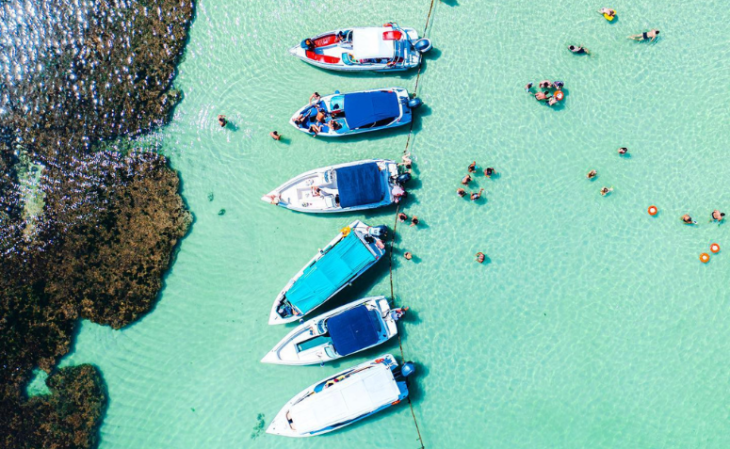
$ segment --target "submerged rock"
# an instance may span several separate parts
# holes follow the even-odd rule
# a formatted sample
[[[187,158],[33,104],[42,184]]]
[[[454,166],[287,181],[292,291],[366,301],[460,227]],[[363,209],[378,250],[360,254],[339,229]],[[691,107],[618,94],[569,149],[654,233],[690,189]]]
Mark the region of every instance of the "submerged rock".
[[[31,0],[11,0],[0,3],[0,140],[0,372],[0,447],[94,447],[97,443],[97,430],[106,399],[98,369],[85,366],[54,371],[58,359],[70,350],[78,317],[117,328],[130,324],[152,308],[162,286],[162,276],[169,267],[177,244],[190,227],[191,217],[179,194],[179,178],[161,154],[141,151],[132,138],[167,123],[182,93],[171,86],[195,9],[191,0],[148,0],[77,2],[38,2]],[[53,394],[24,400],[24,387],[36,366],[51,374],[48,384]],[[112,141],[122,142],[123,152],[109,150]]]

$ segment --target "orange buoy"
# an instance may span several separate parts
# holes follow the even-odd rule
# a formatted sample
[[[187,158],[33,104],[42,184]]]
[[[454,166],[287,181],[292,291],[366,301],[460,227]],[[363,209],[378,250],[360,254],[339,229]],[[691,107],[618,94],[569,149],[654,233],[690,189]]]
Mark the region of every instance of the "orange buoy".
[[[720,251],[720,247],[718,244],[714,243],[713,242],[710,246],[710,248],[711,252],[716,254],[717,253]]]
[[[653,205],[648,208],[648,214],[652,216],[655,216],[658,212],[658,210],[656,206]]]
[[[709,254],[705,253],[701,253],[699,258],[702,263],[706,263],[709,262],[710,258]]]
[[[562,101],[564,98],[564,94],[562,91],[558,90],[559,91],[556,91],[554,95],[558,101]]]

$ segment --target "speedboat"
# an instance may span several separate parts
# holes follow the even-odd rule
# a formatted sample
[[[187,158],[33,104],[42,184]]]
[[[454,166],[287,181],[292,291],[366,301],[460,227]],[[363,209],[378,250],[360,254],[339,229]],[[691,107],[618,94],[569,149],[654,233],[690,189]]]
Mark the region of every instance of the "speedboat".
[[[284,324],[298,320],[324,303],[380,260],[385,253],[385,246],[381,239],[387,234],[386,226],[371,227],[360,221],[356,220],[346,227],[324,248],[319,251],[288,283],[277,297],[271,309],[269,321],[269,325]]]
[[[411,361],[399,366],[393,355],[387,354],[376,359],[356,366],[329,377],[309,387],[294,397],[281,409],[267,429],[267,433],[291,437],[310,437],[334,431],[365,418],[398,403],[407,398],[409,393],[406,377],[416,371]]]
[[[328,137],[338,137],[392,128],[405,125],[412,121],[412,110],[418,107],[423,103],[417,98],[411,99],[406,89],[393,87],[342,94],[338,91],[333,94],[321,97],[315,103],[306,105],[298,110],[290,119],[290,124],[302,132],[312,135]]]
[[[339,71],[374,71],[379,72],[407,70],[419,66],[422,55],[433,47],[428,39],[419,39],[418,33],[414,28],[401,27],[393,22],[380,27],[358,27],[338,29],[305,39],[298,45],[288,50],[291,54],[310,64],[320,68]]]
[[[399,175],[397,165],[394,161],[382,159],[370,159],[320,168],[306,172],[288,181],[262,197],[263,201],[299,212],[322,213],[348,212],[374,208],[390,205],[403,195],[402,180],[404,175]]]
[[[265,363],[292,365],[308,365],[332,361],[381,344],[397,334],[397,310],[392,313],[387,300],[384,296],[361,299],[340,307],[301,324],[280,341],[260,362]]]

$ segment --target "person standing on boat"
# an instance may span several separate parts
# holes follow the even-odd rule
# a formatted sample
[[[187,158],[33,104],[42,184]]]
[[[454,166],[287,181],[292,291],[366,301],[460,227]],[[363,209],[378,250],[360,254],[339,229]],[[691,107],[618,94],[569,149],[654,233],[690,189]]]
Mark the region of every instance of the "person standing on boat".
[[[404,316],[409,309],[409,307],[402,307],[404,308],[399,308],[391,310],[390,314],[392,319],[395,321],[397,321]]]

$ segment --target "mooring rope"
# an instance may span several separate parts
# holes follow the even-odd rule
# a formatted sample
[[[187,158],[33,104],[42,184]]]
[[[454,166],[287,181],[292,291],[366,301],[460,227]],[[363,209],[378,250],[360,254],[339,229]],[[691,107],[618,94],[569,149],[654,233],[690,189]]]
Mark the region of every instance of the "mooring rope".
[[[391,302],[395,308],[395,299],[393,281],[393,249],[397,228],[400,205],[399,203],[396,208],[393,229],[393,236],[390,242],[389,263],[389,272],[391,296]],[[415,413],[413,404],[409,395],[408,402],[420,444],[420,449],[425,449],[425,447]],[[434,6],[435,0],[430,0],[430,4],[425,26],[424,28],[423,37],[426,37]],[[413,131],[414,122],[411,121],[406,144],[403,152],[403,156],[407,154]],[[423,63],[420,63],[418,70],[413,94],[417,94],[419,82],[422,71]],[[400,332],[397,337],[402,360],[405,362],[405,357]]]

